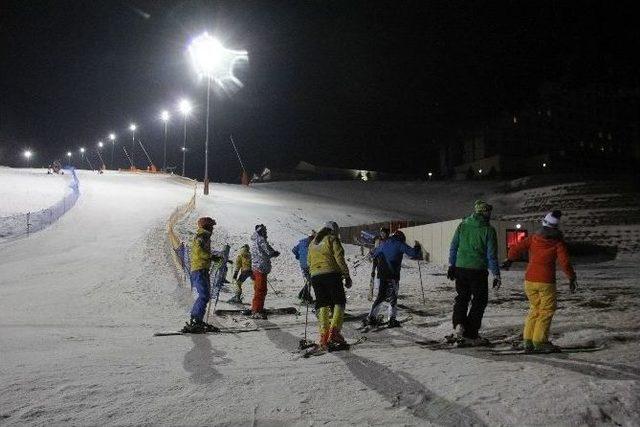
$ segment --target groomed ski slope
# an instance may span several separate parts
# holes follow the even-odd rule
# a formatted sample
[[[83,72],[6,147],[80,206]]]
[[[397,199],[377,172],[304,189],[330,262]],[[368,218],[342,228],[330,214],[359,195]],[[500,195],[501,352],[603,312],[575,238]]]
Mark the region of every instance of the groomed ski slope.
[[[416,262],[404,262],[400,317],[413,316],[402,328],[369,334],[369,340],[353,350],[304,360],[293,354],[304,331],[304,316],[274,316],[259,325],[281,328],[249,333],[200,336],[152,337],[154,331],[177,329],[186,318],[191,302],[190,290],[178,286],[167,250],[164,225],[172,210],[192,195],[191,187],[175,179],[159,176],[80,172],[82,195],[73,209],[48,229],[0,249],[0,424],[7,425],[324,425],[426,425],[637,424],[640,420],[640,364],[637,357],[640,292],[636,282],[638,263],[622,261],[577,266],[581,292],[570,296],[562,280],[559,309],[552,330],[558,344],[584,343],[592,340],[607,344],[607,350],[585,354],[500,358],[473,350],[431,351],[415,346],[414,340],[439,338],[450,331],[449,316],[454,290],[437,266],[421,265],[427,304],[423,305]],[[198,215],[212,215],[219,221],[213,237],[216,246],[228,242],[234,254],[258,222],[267,224],[272,245],[283,253],[275,262],[270,283],[283,294],[275,297],[270,287],[267,307],[291,306],[301,285],[297,266],[289,250],[305,231],[331,218],[345,225],[408,216],[411,206],[379,209],[351,183],[315,183],[258,185],[250,188],[213,184],[211,196],[198,196],[197,209],[176,227],[186,240]],[[516,336],[525,311],[521,271],[509,271],[499,295],[491,295],[483,330],[490,337]],[[346,247],[355,283],[349,294],[347,313],[355,316],[365,313],[369,265],[362,263],[358,248]],[[429,191],[441,211],[448,202],[457,215],[467,211],[461,200],[491,194],[490,186],[467,189],[460,183],[455,199],[450,197],[454,185],[417,189],[416,204]],[[222,326],[255,326],[254,320],[218,318],[213,320]],[[398,193],[387,194],[381,182],[376,192],[382,205]],[[345,336],[356,338],[356,320],[345,323]],[[245,284],[245,302],[251,299],[251,282]],[[328,186],[337,190],[331,199],[323,196]],[[313,317],[309,332],[315,338]]]

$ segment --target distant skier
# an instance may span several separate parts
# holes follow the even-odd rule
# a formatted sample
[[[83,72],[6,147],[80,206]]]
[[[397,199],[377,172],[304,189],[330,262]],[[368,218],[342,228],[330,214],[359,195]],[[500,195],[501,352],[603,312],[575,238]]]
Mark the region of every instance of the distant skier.
[[[230,303],[242,303],[242,285],[248,278],[252,277],[252,269],[251,256],[248,244],[244,244],[241,248],[236,258],[233,276],[235,288],[235,293],[233,297],[227,301]]]
[[[527,237],[509,249],[507,260],[501,266],[507,270],[513,262],[518,261],[523,254],[528,253],[528,264],[526,272],[524,285],[530,308],[525,323],[523,334],[523,346],[525,351],[546,352],[552,352],[561,350],[548,340],[550,325],[557,306],[556,275],[556,262],[557,260],[569,280],[570,291],[574,292],[577,286],[576,281],[576,274],[570,262],[567,248],[562,233],[559,229],[561,211],[557,210],[546,215],[542,221],[542,228],[531,236]]]
[[[202,333],[218,329],[204,322],[204,317],[208,303],[210,299],[210,269],[212,261],[214,257],[211,250],[211,236],[213,228],[216,224],[215,220],[209,217],[202,217],[197,220],[197,231],[192,243],[190,260],[191,259],[190,279],[192,288],[196,290],[197,296],[192,308],[190,321],[183,327],[183,332],[192,333]]]
[[[459,224],[456,230],[450,246],[449,265],[447,276],[449,280],[455,280],[456,293],[452,319],[456,337],[470,345],[478,345],[486,341],[481,339],[478,334],[488,299],[488,268],[493,274],[493,288],[498,289],[501,285],[500,271],[497,259],[497,242],[496,231],[490,224],[492,206],[484,201],[479,200],[474,203],[474,213]]]
[[[364,326],[376,326],[378,323],[377,315],[382,304],[386,299],[389,303],[389,315],[388,328],[400,327],[400,324],[396,319],[397,311],[397,301],[402,260],[405,254],[413,259],[420,259],[422,255],[422,251],[418,242],[415,243],[413,248],[406,244],[406,237],[402,231],[398,230],[389,238],[382,242],[372,253],[372,257],[377,267],[379,284],[376,298],[367,317],[363,322]]]
[[[271,247],[267,240],[267,229],[265,225],[261,224],[255,226],[255,232],[251,238],[251,245],[250,249],[251,253],[252,264],[254,287],[254,293],[251,310],[253,319],[267,319],[264,309],[264,304],[267,292],[267,276],[271,270],[271,258],[277,257],[280,253]]]
[[[345,348],[347,344],[341,332],[346,302],[344,287],[349,288],[353,285],[344,256],[344,250],[340,242],[338,225],[333,221],[328,221],[309,244],[308,253],[308,262],[312,284],[316,298],[316,312],[319,322],[319,348],[324,349],[336,349]]]
[[[311,283],[309,272],[309,267],[307,261],[308,249],[310,241],[317,235],[314,229],[308,236],[298,242],[292,249],[292,251],[295,257],[299,262],[300,267],[303,277],[304,285],[298,294],[298,297],[302,303],[306,303],[310,304],[313,303],[313,298],[310,291]]]

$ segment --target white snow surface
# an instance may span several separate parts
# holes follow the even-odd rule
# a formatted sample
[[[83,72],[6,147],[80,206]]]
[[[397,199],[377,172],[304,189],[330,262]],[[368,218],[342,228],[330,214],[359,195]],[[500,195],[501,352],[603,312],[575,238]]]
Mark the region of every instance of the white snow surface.
[[[70,191],[69,187],[70,175],[47,174],[47,169],[17,169],[5,167],[0,167],[0,217],[36,211],[47,208],[62,199]]]
[[[637,258],[577,266],[581,292],[569,294],[563,279],[560,284],[559,308],[552,326],[552,338],[561,345],[595,342],[608,346],[600,352],[537,356],[496,357],[476,349],[433,351],[416,346],[414,340],[439,339],[449,332],[453,287],[438,268],[408,260],[404,262],[399,318],[412,317],[401,328],[368,334],[369,339],[351,350],[301,360],[295,350],[304,333],[304,306],[300,316],[272,316],[264,322],[237,317],[213,317],[219,326],[262,326],[276,329],[236,334],[152,337],[154,331],[178,329],[187,318],[192,299],[189,289],[178,285],[165,234],[166,220],[177,205],[187,202],[193,189],[178,179],[161,176],[79,172],[83,192],[75,207],[48,229],[0,248],[0,425],[592,425],[607,424],[638,425],[640,421],[639,302]],[[275,259],[270,284],[283,293],[276,296],[270,287],[266,307],[292,306],[302,282],[290,248],[306,231],[332,219],[343,225],[380,221],[410,215],[440,218],[448,212],[464,212],[476,196],[490,194],[490,186],[467,187],[465,183],[416,188],[414,203],[395,204],[398,188],[411,189],[413,184],[377,183],[373,190],[350,182],[261,184],[253,187],[213,184],[209,196],[198,195],[196,210],[176,226],[185,240],[189,239],[197,216],[210,215],[219,221],[213,235],[214,247],[230,242],[233,254],[248,238],[256,223],[267,224],[270,243],[283,254]],[[504,271],[504,284],[499,293],[491,295],[483,327],[484,335],[496,339],[518,336],[526,309],[521,270]],[[343,331],[349,340],[358,337],[355,318],[368,310],[367,292],[370,268],[356,247],[345,246],[354,281],[348,294],[347,319]],[[428,191],[439,205],[416,207]],[[316,338],[316,320],[310,315],[309,338]],[[252,298],[251,281],[244,284],[245,302]],[[427,304],[422,304],[421,276]],[[217,308],[232,308],[222,301]]]

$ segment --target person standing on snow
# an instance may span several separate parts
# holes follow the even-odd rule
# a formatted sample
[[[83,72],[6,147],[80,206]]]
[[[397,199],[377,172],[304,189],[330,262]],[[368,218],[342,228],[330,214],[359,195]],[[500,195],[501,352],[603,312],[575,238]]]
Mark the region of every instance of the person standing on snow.
[[[267,227],[263,224],[255,225],[255,232],[252,236],[250,249],[252,262],[252,268],[254,287],[254,293],[251,310],[253,319],[267,319],[264,309],[264,304],[267,292],[267,276],[271,270],[271,258],[277,257],[280,253],[271,247],[267,240]]]
[[[191,319],[186,324],[182,331],[188,333],[202,333],[210,331],[215,331],[218,329],[204,322],[204,317],[208,303],[210,299],[210,270],[212,261],[215,257],[211,250],[211,236],[213,228],[216,224],[215,220],[209,217],[202,217],[197,220],[197,230],[191,246],[190,279],[192,289],[195,289],[197,296],[191,310]]]
[[[556,262],[557,260],[569,280],[571,293],[576,291],[576,274],[570,262],[568,251],[559,227],[561,211],[557,210],[546,215],[542,221],[542,227],[539,231],[516,244],[509,249],[507,260],[503,263],[502,267],[507,269],[525,253],[528,253],[528,264],[525,276],[524,285],[530,308],[525,323],[523,334],[523,346],[525,351],[542,352],[555,352],[561,349],[548,341],[550,325],[557,306],[556,275]]]
[[[246,280],[252,276],[252,269],[251,256],[248,244],[244,244],[241,248],[236,258],[233,276],[235,287],[235,295],[227,301],[230,303],[242,303],[242,285]]]
[[[352,282],[344,256],[344,250],[339,239],[339,228],[336,222],[329,220],[310,242],[308,250],[308,262],[311,281],[316,299],[316,312],[319,322],[319,340],[318,344],[321,349],[339,349],[347,346],[346,341],[342,335],[341,331],[346,303],[345,287],[350,289]],[[330,319],[332,310],[333,314]]]
[[[379,283],[377,296],[372,306],[368,316],[363,320],[363,326],[375,326],[379,323],[377,317],[380,306],[385,300],[389,301],[389,315],[388,328],[400,327],[400,323],[396,320],[397,308],[397,300],[399,288],[400,273],[403,257],[405,254],[413,259],[420,259],[422,256],[422,250],[417,240],[412,248],[406,244],[406,238],[403,232],[398,230],[389,238],[384,241],[373,251],[371,255],[377,268]]]
[[[462,221],[457,227],[450,246],[449,259],[449,267],[447,273],[447,278],[455,281],[457,295],[455,299],[452,319],[456,337],[472,345],[477,345],[483,343],[478,334],[486,306],[488,302],[488,269],[493,273],[493,288],[498,290],[501,284],[500,272],[497,257],[497,238],[495,229],[490,225],[492,206],[484,201],[479,200],[474,203],[474,213]]]
[[[292,251],[295,257],[299,262],[301,271],[303,276],[304,284],[303,288],[299,291],[298,297],[302,302],[309,304],[313,303],[313,298],[310,289],[311,286],[310,281],[309,269],[307,261],[308,249],[310,241],[317,235],[314,229],[308,236],[298,242],[292,249]]]

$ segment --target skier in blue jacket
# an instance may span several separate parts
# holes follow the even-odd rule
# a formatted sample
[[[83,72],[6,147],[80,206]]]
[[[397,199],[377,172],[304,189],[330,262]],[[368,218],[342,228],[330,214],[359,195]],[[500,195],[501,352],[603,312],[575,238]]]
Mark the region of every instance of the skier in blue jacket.
[[[312,230],[308,236],[298,242],[292,249],[293,254],[299,262],[301,271],[303,276],[304,284],[303,288],[299,291],[298,298],[304,303],[313,303],[313,298],[310,291],[310,275],[307,260],[308,249],[310,241],[314,238],[316,234],[315,230]]]
[[[397,327],[401,324],[396,320],[397,308],[397,299],[398,295],[400,274],[403,256],[406,255],[413,259],[420,259],[422,256],[422,249],[417,241],[413,248],[407,245],[405,234],[398,230],[391,237],[384,241],[372,252],[371,256],[377,264],[377,273],[379,281],[378,293],[376,298],[367,317],[363,322],[365,326],[374,326],[378,323],[377,316],[378,312],[381,305],[386,299],[389,303],[389,317],[388,328]]]

